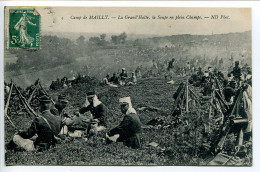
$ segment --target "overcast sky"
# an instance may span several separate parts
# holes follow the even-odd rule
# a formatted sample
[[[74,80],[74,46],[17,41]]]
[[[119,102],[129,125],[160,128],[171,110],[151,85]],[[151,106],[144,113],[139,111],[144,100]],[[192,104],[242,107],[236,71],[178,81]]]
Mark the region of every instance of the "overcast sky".
[[[215,34],[234,32],[241,32],[251,30],[251,10],[248,8],[101,8],[65,7],[47,8],[41,7],[35,9],[41,14],[41,30],[44,32],[76,32],[99,33],[121,33],[123,32],[135,34],[169,35],[180,34],[200,34],[205,35],[214,33]],[[150,20],[144,19],[118,19],[119,15],[124,18],[127,16],[146,15],[150,17]],[[90,14],[92,16],[101,15],[110,19],[89,19]],[[201,16],[202,19],[197,20],[195,19],[187,19],[187,15],[194,16]],[[158,15],[163,16],[171,16],[175,19],[158,19]],[[185,19],[175,20],[177,15],[182,15]],[[222,15],[228,16],[229,19],[220,19]],[[212,15],[218,15],[218,19],[211,19]],[[80,20],[70,18],[79,17],[81,16]],[[88,19],[82,19],[85,15]],[[157,19],[151,19],[154,15]]]

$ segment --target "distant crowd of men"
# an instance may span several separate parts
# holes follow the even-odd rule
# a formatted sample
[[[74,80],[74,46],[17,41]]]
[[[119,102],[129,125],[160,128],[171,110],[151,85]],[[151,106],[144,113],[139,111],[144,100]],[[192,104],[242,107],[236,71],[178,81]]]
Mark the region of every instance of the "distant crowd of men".
[[[103,80],[104,85],[108,85],[112,87],[117,87],[118,85],[122,86],[129,85],[136,85],[137,83],[137,78],[134,71],[133,73],[132,71],[131,76],[128,76],[128,74],[125,68],[122,68],[122,70],[120,74],[119,75],[115,73],[114,72],[112,77],[109,76],[109,73]]]

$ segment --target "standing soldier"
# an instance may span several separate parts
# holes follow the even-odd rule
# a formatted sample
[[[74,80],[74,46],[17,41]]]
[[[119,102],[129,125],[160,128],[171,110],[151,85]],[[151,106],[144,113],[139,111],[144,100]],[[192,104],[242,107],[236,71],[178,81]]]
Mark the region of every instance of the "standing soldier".
[[[174,73],[174,64],[175,60],[173,57],[171,61],[169,61],[167,69],[169,73],[171,79],[172,77],[173,79]]]
[[[140,148],[140,142],[139,133],[141,133],[141,123],[139,117],[136,113],[135,109],[132,106],[130,97],[126,97],[119,99],[120,106],[121,108],[121,112],[125,115],[122,122],[116,127],[107,133],[108,137],[108,138],[119,134],[119,136],[116,141],[119,142],[123,142],[124,145],[133,148]]]
[[[233,76],[234,80],[235,80],[239,83],[241,80],[241,68],[239,66],[239,61],[235,61],[235,68],[234,66],[233,71],[230,72],[234,75]]]
[[[33,151],[35,150],[42,151],[47,149],[51,147],[49,146],[54,146],[57,142],[56,137],[59,133],[61,129],[61,119],[58,117],[53,115],[50,111],[51,102],[50,98],[45,95],[40,98],[40,107],[41,115],[33,120],[33,121],[31,125],[28,129],[24,131],[22,130],[15,134],[11,142],[7,145],[7,149],[11,149],[17,147],[17,146],[22,148],[26,150],[27,151]],[[33,137],[37,134],[38,136],[35,141],[29,140]]]
[[[199,66],[197,74],[199,78],[202,78],[204,74],[202,71],[202,68],[200,67]]]

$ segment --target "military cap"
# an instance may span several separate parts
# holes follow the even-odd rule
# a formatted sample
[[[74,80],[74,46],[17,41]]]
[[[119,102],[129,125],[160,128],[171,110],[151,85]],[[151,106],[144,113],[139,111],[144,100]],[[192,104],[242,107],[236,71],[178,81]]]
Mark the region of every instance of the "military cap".
[[[96,93],[94,92],[96,91],[90,91],[88,92],[87,93],[87,97],[94,97]]]

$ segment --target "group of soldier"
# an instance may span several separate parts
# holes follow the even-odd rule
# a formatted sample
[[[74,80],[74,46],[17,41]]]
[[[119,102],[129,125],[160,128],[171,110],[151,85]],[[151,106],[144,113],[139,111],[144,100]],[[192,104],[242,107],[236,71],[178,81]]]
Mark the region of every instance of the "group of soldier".
[[[133,148],[140,148],[140,143],[139,134],[141,131],[141,123],[138,115],[132,105],[130,97],[124,97],[119,99],[121,111],[124,115],[122,122],[116,127],[109,131],[107,128],[107,122],[108,108],[96,97],[95,90],[87,93],[85,105],[77,111],[75,111],[71,116],[64,111],[69,102],[65,95],[58,95],[58,101],[53,105],[50,97],[46,95],[40,96],[40,105],[39,109],[40,113],[32,122],[30,127],[26,130],[18,130],[12,139],[6,146],[7,150],[21,148],[27,151],[44,151],[54,146],[69,137],[84,137],[86,141],[92,138],[100,132],[107,145],[108,144],[114,142],[123,142],[127,146]],[[90,112],[91,116],[84,115],[86,112]]]
[[[73,75],[73,77],[69,78],[65,76],[64,77],[60,79],[58,78],[51,83],[50,88],[52,90],[64,89],[65,88],[72,87],[77,84],[88,83],[93,79],[91,77],[80,73],[76,74],[78,75]]]
[[[141,123],[138,115],[132,105],[130,97],[124,97],[119,99],[121,111],[124,115],[122,122],[116,127],[109,131],[108,130],[107,117],[109,111],[105,105],[99,100],[94,91],[92,91],[87,93],[84,106],[70,115],[66,113],[64,109],[66,108],[69,102],[65,95],[58,95],[58,101],[52,106],[52,102],[50,97],[46,95],[40,96],[40,109],[39,107],[40,114],[32,122],[31,126],[26,130],[18,131],[7,146],[7,149],[12,149],[18,147],[20,147],[28,151],[43,151],[55,145],[68,137],[84,137],[86,141],[92,138],[100,132],[102,136],[106,141],[106,143],[117,142],[122,142],[127,146],[133,148],[138,148],[141,146],[140,142],[139,133],[141,133]],[[203,92],[204,95],[209,95],[212,91],[212,83],[217,80],[223,84],[223,92],[226,102],[230,104],[234,103],[232,97],[235,97],[235,91],[245,83],[251,85],[251,69],[247,68],[246,72],[242,73],[238,60],[236,61],[233,70],[227,74],[228,77],[224,77],[224,74],[216,69],[209,67],[204,73],[199,66],[196,73],[191,76],[189,80],[189,83],[195,86],[200,86],[204,87]],[[127,85],[128,76],[124,67],[119,77],[113,75],[111,78],[107,77],[107,84],[114,84]],[[88,117],[84,113],[90,112],[92,116]],[[135,84],[136,82],[136,76],[135,78]]]
[[[136,78],[135,72],[132,72],[130,77],[128,77],[128,74],[125,68],[122,68],[122,70],[120,74],[119,75],[119,76],[115,73],[114,72],[112,77],[109,76],[109,73],[103,80],[104,85],[108,85],[114,87],[112,86],[116,87],[118,85],[122,86],[129,85],[136,85],[137,81],[137,76]]]

